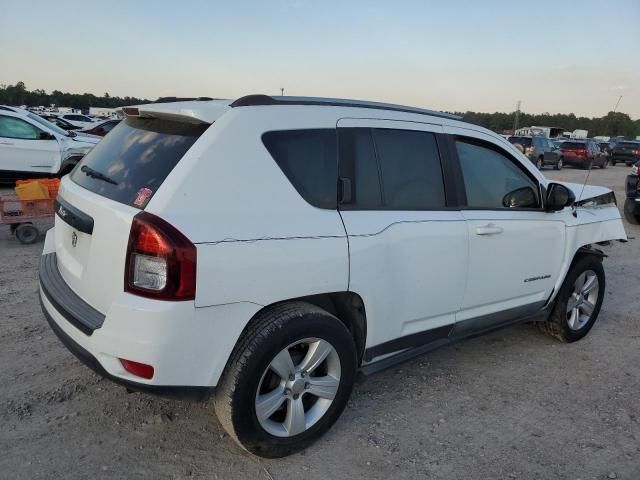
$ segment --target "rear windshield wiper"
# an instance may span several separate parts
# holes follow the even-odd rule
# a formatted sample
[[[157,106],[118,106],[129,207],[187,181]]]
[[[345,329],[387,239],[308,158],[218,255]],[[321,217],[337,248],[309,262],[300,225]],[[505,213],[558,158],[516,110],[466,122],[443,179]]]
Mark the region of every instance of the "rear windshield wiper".
[[[81,166],[81,171],[85,173],[88,176],[96,179],[101,180],[114,185],[118,185],[118,183],[106,175],[91,168],[86,165]]]

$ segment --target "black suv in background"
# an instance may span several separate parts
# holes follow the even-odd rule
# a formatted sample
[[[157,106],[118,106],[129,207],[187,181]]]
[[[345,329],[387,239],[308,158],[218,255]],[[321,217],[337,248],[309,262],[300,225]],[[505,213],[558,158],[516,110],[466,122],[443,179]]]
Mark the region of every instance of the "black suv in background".
[[[619,162],[624,162],[628,167],[640,160],[640,142],[636,141],[622,141],[615,144],[615,145],[611,150],[611,163],[614,165]]]
[[[632,167],[631,172],[627,177],[626,182],[626,198],[624,208],[625,217],[629,223],[637,225],[640,224],[640,178],[639,174],[640,166],[640,160]]]
[[[507,139],[512,144],[521,146],[523,152],[538,169],[542,169],[543,165],[551,165],[557,170],[561,169],[563,165],[563,156],[559,148],[548,138],[541,136],[512,136]]]
[[[608,156],[602,152],[597,142],[592,139],[570,139],[561,144],[560,149],[564,157],[565,164],[579,167],[585,169],[589,169],[593,166],[598,166],[601,168],[606,168],[608,164],[609,160]]]

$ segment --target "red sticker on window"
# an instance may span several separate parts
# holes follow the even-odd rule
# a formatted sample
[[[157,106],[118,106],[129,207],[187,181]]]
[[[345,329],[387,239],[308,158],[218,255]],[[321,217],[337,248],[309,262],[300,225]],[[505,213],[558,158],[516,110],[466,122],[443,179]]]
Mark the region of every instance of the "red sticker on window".
[[[145,188],[141,188],[137,193],[136,199],[133,202],[135,206],[142,208],[144,207],[149,199],[152,195],[153,193],[151,189]]]

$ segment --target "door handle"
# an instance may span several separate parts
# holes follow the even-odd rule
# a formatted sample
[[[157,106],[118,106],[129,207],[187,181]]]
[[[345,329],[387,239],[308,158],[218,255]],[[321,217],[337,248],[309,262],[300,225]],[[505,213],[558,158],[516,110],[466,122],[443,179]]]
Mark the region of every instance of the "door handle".
[[[495,225],[495,224],[490,223],[490,224],[476,228],[476,234],[479,235],[490,235],[499,234],[503,232],[503,228]]]

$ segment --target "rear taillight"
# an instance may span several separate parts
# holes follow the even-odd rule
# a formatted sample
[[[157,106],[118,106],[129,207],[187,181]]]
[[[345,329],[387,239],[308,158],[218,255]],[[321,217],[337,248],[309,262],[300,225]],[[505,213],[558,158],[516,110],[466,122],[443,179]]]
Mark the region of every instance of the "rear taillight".
[[[576,149],[575,151],[576,155],[581,156],[585,156],[587,154],[587,150],[585,149]]]
[[[158,299],[179,301],[195,299],[196,277],[196,247],[180,232],[167,222],[145,211],[139,213],[134,217],[131,228],[126,258],[125,273],[125,291],[141,296]]]
[[[637,150],[634,150],[633,154],[639,156],[640,156],[640,149],[635,149]]]

